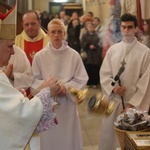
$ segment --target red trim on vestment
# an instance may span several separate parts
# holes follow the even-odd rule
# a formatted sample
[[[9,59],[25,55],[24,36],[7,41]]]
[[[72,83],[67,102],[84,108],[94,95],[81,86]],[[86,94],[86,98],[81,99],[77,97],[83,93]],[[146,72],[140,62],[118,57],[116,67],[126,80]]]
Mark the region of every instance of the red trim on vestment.
[[[32,61],[34,56],[36,52],[40,51],[43,47],[43,39],[40,40],[35,42],[31,42],[27,41],[24,40],[24,50],[31,64],[32,64]]]

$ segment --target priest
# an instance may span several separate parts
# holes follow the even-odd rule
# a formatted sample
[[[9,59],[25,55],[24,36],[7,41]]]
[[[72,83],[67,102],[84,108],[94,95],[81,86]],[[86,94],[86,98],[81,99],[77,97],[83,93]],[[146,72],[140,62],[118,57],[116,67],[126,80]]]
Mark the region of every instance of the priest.
[[[49,40],[49,38],[48,36],[41,27],[41,22],[38,15],[35,11],[29,10],[23,14],[22,21],[22,25],[24,30],[23,30],[21,34],[17,35],[15,41],[15,45],[20,47],[20,48],[24,50],[31,64],[32,64],[32,60],[36,52],[40,51],[43,47],[45,47]]]
[[[42,132],[50,128],[51,127],[56,126],[57,122],[53,108],[53,101],[51,97],[56,95],[59,90],[60,90],[60,86],[57,84],[58,80],[53,77],[49,77],[42,87],[42,90],[37,94],[30,100],[26,96],[23,90],[18,90],[13,87],[8,78],[2,70],[3,66],[7,66],[10,58],[14,53],[14,48],[13,48],[15,36],[16,26],[16,4],[12,9],[5,14],[0,13],[0,86],[0,121],[1,119],[0,128],[1,128],[0,133],[0,149],[5,150],[23,150],[26,148],[33,148],[37,150],[39,148],[35,148],[34,142],[32,139],[32,134]],[[32,146],[27,144],[31,138]]]

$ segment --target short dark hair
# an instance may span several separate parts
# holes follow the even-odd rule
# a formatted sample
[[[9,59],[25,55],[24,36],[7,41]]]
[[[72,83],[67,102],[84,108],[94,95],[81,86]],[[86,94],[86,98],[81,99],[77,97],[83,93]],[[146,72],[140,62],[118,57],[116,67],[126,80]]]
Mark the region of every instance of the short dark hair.
[[[136,16],[129,13],[126,13],[122,15],[121,18],[121,22],[133,21],[134,22],[134,26],[137,27],[138,26],[138,22]]]
[[[93,15],[93,12],[89,11],[88,14],[90,14],[93,18],[94,13]]]
[[[98,17],[94,17],[93,20],[96,19],[99,23],[100,21],[100,19]]]
[[[32,10],[28,10],[26,11],[25,11],[22,17],[23,18],[24,15],[30,13],[34,13],[37,19],[37,20],[41,20],[40,19],[36,11]],[[22,20],[22,21],[23,21],[24,20]]]

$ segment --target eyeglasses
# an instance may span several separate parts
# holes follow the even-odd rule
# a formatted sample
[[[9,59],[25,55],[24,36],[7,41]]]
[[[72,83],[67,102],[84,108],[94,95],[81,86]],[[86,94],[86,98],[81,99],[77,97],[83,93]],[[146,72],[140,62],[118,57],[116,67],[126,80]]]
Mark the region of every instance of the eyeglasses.
[[[127,29],[126,28],[129,30],[134,28],[134,26],[130,25],[129,26],[121,25],[122,30],[123,29]]]

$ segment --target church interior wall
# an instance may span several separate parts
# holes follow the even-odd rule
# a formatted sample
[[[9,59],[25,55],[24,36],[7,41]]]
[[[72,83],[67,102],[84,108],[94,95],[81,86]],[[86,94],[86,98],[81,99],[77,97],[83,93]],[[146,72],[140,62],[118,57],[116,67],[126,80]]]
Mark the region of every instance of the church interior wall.
[[[100,18],[102,24],[105,24],[107,17],[108,19],[110,4],[109,6],[109,2],[107,0],[103,1],[105,0],[102,1],[98,0],[96,2],[96,0],[93,2],[92,2],[89,0],[87,0],[86,3],[86,9],[85,13],[91,11],[93,12],[94,16]]]
[[[88,13],[86,12],[91,11],[94,13],[94,16],[99,17],[101,19],[101,23],[104,24],[105,24],[106,19],[108,18],[109,12],[109,1],[111,0],[85,0],[85,8],[84,13]],[[48,11],[49,13],[49,2],[53,1],[51,0],[45,0],[44,2],[42,1],[33,0],[33,9],[38,9],[42,11]],[[141,0],[141,4],[142,16],[143,19],[148,18],[150,18],[150,0]],[[79,0],[76,1],[79,2]]]
[[[150,6],[150,0],[141,0],[142,16],[142,18],[145,19],[150,18],[150,8],[149,10]]]

